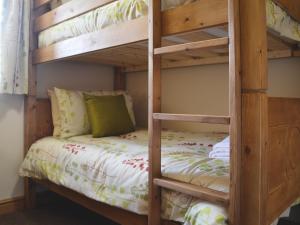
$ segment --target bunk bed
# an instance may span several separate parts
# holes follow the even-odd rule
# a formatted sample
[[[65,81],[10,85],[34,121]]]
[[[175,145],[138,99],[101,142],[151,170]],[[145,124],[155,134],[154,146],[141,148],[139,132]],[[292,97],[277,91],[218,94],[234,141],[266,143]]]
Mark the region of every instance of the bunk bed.
[[[166,1],[137,1],[130,2],[143,4],[141,10],[129,15],[125,18],[118,14],[106,15],[107,21],[94,24],[95,18],[103,20],[103,11],[101,7],[110,7],[114,13],[120,3],[112,0],[97,0],[91,1],[73,0],[52,9],[50,7],[51,0],[32,0],[30,76],[29,77],[29,93],[26,99],[25,116],[25,155],[36,140],[52,134],[51,110],[49,100],[36,99],[36,68],[38,64],[61,60],[65,60],[104,63],[115,67],[114,89],[126,89],[126,72],[148,70],[149,75],[149,185],[148,216],[143,216],[93,200],[75,191],[46,180],[40,180],[29,177],[25,179],[25,202],[27,207],[33,207],[35,203],[35,183],[41,184],[58,193],[78,203],[123,225],[143,224],[156,225],[161,224],[161,187],[194,196],[209,202],[220,204],[228,210],[229,224],[258,225],[268,225],[296,200],[300,195],[299,185],[300,181],[299,151],[300,129],[300,99],[268,98],[267,65],[268,59],[300,56],[297,32],[282,31],[278,25],[277,16],[283,21],[287,21],[299,30],[300,24],[300,3],[296,0],[276,0],[272,1],[250,0],[211,0],[179,1],[171,5]],[[202,123],[225,124],[229,125],[231,144],[229,193],[220,193],[210,189],[165,178],[161,176],[161,124],[162,120],[186,121]],[[230,116],[191,115],[162,113],[160,105],[161,92],[161,69],[223,63],[229,62]],[[82,30],[75,26],[80,23],[90,25]],[[174,224],[175,222],[163,221],[164,224]],[[116,19],[111,19],[112,15],[116,15]],[[275,12],[272,18],[268,15]],[[77,32],[67,32],[73,29]]]

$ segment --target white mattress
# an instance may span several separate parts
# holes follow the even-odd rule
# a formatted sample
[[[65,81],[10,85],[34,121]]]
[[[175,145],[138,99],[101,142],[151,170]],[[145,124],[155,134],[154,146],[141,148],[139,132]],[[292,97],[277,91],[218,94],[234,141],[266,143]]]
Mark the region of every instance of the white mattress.
[[[100,7],[92,11],[75,18],[69,20],[41,32],[38,39],[39,43],[39,47],[45,47],[61,41],[88,33],[98,31],[111,25],[121,23],[125,21],[132,20],[147,15],[148,9],[148,0],[119,0],[119,1],[109,4],[103,7]],[[300,43],[300,24],[291,18],[284,10],[279,7],[271,0],[267,0],[267,23],[268,27],[282,36],[292,40],[299,41]],[[162,7],[163,10],[178,6],[184,4],[188,4],[193,0],[162,0]],[[66,0],[62,2],[69,2]]]

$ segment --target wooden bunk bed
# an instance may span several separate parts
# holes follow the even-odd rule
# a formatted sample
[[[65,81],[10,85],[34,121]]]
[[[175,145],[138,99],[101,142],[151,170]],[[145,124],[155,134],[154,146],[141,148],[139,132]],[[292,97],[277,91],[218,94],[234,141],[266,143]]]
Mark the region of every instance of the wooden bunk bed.
[[[101,6],[111,3],[114,0],[97,0],[91,1],[75,0],[49,11],[49,0],[32,0],[30,77],[29,75],[29,93],[26,99],[25,116],[25,155],[34,141],[51,134],[50,102],[36,98],[36,68],[37,64],[60,60],[84,61],[108,64],[116,67],[114,89],[126,89],[125,73],[149,69],[149,131],[150,135],[149,152],[149,217],[141,216],[97,202],[75,192],[47,181],[40,181],[29,178],[25,178],[25,199],[27,207],[33,207],[35,200],[35,183],[39,183],[68,198],[123,225],[145,224],[154,225],[161,225],[160,210],[160,188],[166,188],[195,196],[204,200],[220,204],[228,208],[230,225],[268,225],[300,196],[300,167],[298,163],[300,156],[299,150],[300,130],[300,99],[269,98],[267,94],[268,86],[267,65],[268,59],[299,56],[299,51],[296,45],[267,31],[266,20],[266,2],[259,0],[200,0],[161,12],[160,1],[149,0],[149,15],[105,28],[101,31],[86,34],[59,42],[43,48],[38,48],[37,40],[39,32]],[[231,143],[230,194],[217,193],[211,190],[166,179],[161,177],[160,152],[160,133],[162,120],[173,120],[220,124],[229,124]],[[229,61],[230,91],[230,116],[220,116],[169,114],[161,112],[161,69],[210,64],[225,63]],[[300,2],[296,0],[274,0],[296,20],[300,22]],[[228,37],[216,37],[203,30],[212,27],[228,30]],[[175,223],[164,221],[164,225]],[[185,40],[179,44],[175,40]]]

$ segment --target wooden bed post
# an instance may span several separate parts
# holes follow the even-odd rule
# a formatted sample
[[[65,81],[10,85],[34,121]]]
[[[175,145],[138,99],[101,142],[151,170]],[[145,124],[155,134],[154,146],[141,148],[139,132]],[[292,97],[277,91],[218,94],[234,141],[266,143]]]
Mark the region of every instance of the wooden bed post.
[[[30,16],[30,32],[29,55],[29,63],[28,70],[29,68],[28,77],[28,94],[25,98],[24,115],[24,154],[25,156],[30,147],[36,139],[37,124],[36,123],[36,106],[37,102],[36,95],[36,65],[33,65],[33,52],[37,47],[37,42],[36,35],[34,31],[34,20],[35,16],[34,11],[34,0],[32,0],[30,8],[31,9]],[[24,193],[25,205],[26,209],[35,207],[35,185],[33,181],[28,178],[24,178]]]
[[[123,72],[123,68],[119,67],[115,67],[114,70],[114,90],[126,90],[126,74],[127,73]]]
[[[263,171],[266,170],[266,163],[265,156],[267,152],[268,128],[268,105],[267,90],[268,86],[267,63],[267,41],[266,18],[266,2],[261,0],[240,0],[241,55],[242,83],[242,148],[241,193],[241,220],[240,224],[245,225],[265,225],[266,191],[266,173]]]
[[[241,68],[240,53],[240,19],[239,0],[228,0],[228,15],[229,47],[229,86],[230,94],[229,92],[230,103],[229,107],[230,113],[230,147],[231,151],[230,164],[230,194],[229,217],[229,221],[230,225],[240,225],[240,191],[241,159],[241,81],[240,72]]]
[[[161,55],[154,55],[154,49],[161,47],[161,0],[149,0],[148,31],[149,38],[148,55],[148,122],[149,144],[149,180],[148,221],[148,225],[161,225],[161,188],[156,184],[154,184],[154,178],[161,178],[161,124],[160,120],[154,120],[153,113],[161,113]]]

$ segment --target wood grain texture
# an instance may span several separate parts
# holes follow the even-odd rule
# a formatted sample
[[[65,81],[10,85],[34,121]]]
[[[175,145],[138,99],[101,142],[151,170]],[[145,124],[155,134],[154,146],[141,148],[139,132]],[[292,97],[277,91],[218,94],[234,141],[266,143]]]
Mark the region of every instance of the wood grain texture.
[[[298,0],[274,0],[276,3],[286,11],[287,11],[287,13],[297,21],[300,22],[300,1]]]
[[[220,205],[227,208],[229,203],[229,195],[226,193],[221,192],[206,188],[190,184],[177,181],[165,178],[156,178],[155,180],[154,178],[154,183],[159,186],[165,188],[182,193],[195,197],[204,201],[208,201],[208,202]]]
[[[73,18],[81,15],[96,8],[100,7],[115,1],[116,0],[95,0],[91,1],[81,0],[73,0],[71,1],[66,3],[60,6],[41,16],[36,18],[35,23],[35,31],[38,32],[46,29],[60,23]]]
[[[44,48],[36,49],[34,53],[34,62],[35,64],[47,62],[64,58],[85,53],[90,52],[96,51],[100,49],[105,49],[145,40],[147,39],[147,18],[144,17],[130,21],[125,22],[120,25],[113,25],[100,31],[86,34],[82,35],[78,37],[66,40]]]
[[[28,94],[25,98],[24,107],[24,155],[26,155],[31,145],[36,141],[37,135],[37,125],[36,121],[37,111],[36,107],[37,103],[36,99],[36,95],[37,69],[35,65],[33,65],[33,57],[32,53],[37,47],[37,37],[34,32],[34,22],[35,18],[34,9],[34,0],[31,0],[30,19],[30,31],[29,50],[28,83]],[[33,184],[30,179],[26,178],[24,180],[24,194],[25,206],[27,209],[35,207],[35,188]]]
[[[162,42],[161,5],[161,0],[149,0],[148,17],[148,88],[148,124],[149,146],[149,178],[148,182],[149,186],[148,208],[148,225],[161,225],[161,188],[154,183],[154,179],[161,177],[161,121],[153,119],[153,113],[161,113],[161,59],[160,55],[154,55],[154,49],[161,47]]]
[[[241,184],[240,188],[241,196],[241,206],[240,210],[241,224],[246,225],[251,225],[255,224],[260,225],[265,225],[266,195],[265,196],[267,186],[266,179],[266,174],[265,172],[268,137],[268,99],[267,94],[253,91],[253,92],[242,94],[242,139]]]
[[[44,137],[51,136],[52,136],[53,132],[53,126],[51,110],[51,104],[49,99],[37,99],[36,110],[36,122],[37,126],[36,135],[36,140],[37,140]]]
[[[172,34],[181,33],[214,26],[227,24],[228,20],[228,9],[227,0],[203,0],[199,1],[195,1],[192,3],[180,6],[173,9],[167,10],[162,13],[162,35],[165,36]]]
[[[269,98],[269,111],[268,109],[269,116],[269,148],[267,153],[265,170],[267,174],[267,181],[266,218],[266,224],[270,224],[272,222],[292,204],[300,195],[300,163],[299,165],[300,157],[300,99],[282,98]]]
[[[241,36],[240,40],[241,44],[241,87],[244,93],[242,95],[242,102],[241,121],[242,125],[241,134],[242,141],[241,145],[240,200],[240,224],[247,225],[265,225],[266,199],[265,191],[267,186],[265,168],[268,140],[268,97],[266,93],[268,87],[267,58],[267,49],[266,2],[259,0],[244,0],[240,2],[240,32]]]
[[[158,113],[154,113],[153,116],[154,119],[159,120],[179,121],[190,122],[206,123],[211,124],[223,124],[227,125],[230,124],[230,117],[228,116],[221,116],[203,115],[183,114],[178,114]]]
[[[122,225],[147,225],[147,216],[143,216],[127,211],[123,209],[111,206],[108,205],[89,198],[79,193],[67,188],[55,184],[49,181],[45,180],[40,180],[34,179],[34,183],[35,182],[64,197],[86,208],[113,221]],[[179,223],[168,221],[163,220],[161,225],[179,225]]]
[[[228,45],[229,41],[230,40],[226,37],[224,38],[210,39],[208,40],[192,42],[187,43],[183,44],[173,45],[163,47],[155,49],[154,52],[154,54],[161,54],[159,55],[166,54],[174,53],[176,52],[189,51],[197,49],[211,48],[214,47],[224,46]]]
[[[100,31],[87,34],[60,42],[44,48],[38,49],[34,52],[35,58],[34,63],[42,63],[65,58],[67,57],[89,53],[99,50],[147,40],[148,38],[148,33],[147,29],[148,25],[148,20],[146,16],[138,19],[127,21],[118,25],[114,25],[106,28]],[[162,13],[162,21],[164,25],[162,27],[162,34],[167,36],[212,26],[222,25],[227,23],[227,7],[226,0],[205,0],[203,1],[198,1],[172,9],[167,10]],[[206,13],[213,9],[215,13],[212,15],[219,15],[216,17]],[[181,18],[185,18],[183,22]],[[181,17],[180,21],[177,20]],[[67,7],[68,4],[64,5]]]
[[[12,213],[23,210],[24,208],[24,198],[22,197],[16,197],[14,198],[0,201],[0,216],[3,215]]]
[[[243,67],[242,86],[246,89],[267,89],[268,85],[268,80],[266,75],[267,73],[267,47],[266,14],[266,2],[261,0],[244,0],[240,2],[240,7],[241,41],[241,60]]]
[[[241,203],[240,199],[241,175],[241,134],[242,132],[241,123],[241,65],[240,26],[240,15],[239,0],[228,0],[228,17],[229,22],[228,26],[229,38],[229,114],[231,119],[229,131],[230,131],[230,178],[230,189],[229,196],[230,194],[229,217],[229,225],[241,224],[240,215],[240,211]]]
[[[179,60],[173,59],[175,60],[169,59],[171,60],[163,60],[162,65],[162,69],[181,68],[194,66],[207,65],[225,64],[229,62],[229,56],[225,56],[219,55],[220,56],[206,57],[192,57],[185,59]],[[288,50],[273,50],[268,52],[268,56],[269,60],[284,58],[295,57],[300,57],[300,51],[296,51]],[[135,66],[125,65],[124,67],[124,71],[127,72],[134,72],[147,71],[147,66],[145,65],[141,65]]]

